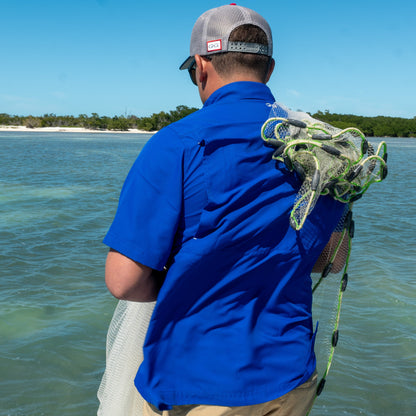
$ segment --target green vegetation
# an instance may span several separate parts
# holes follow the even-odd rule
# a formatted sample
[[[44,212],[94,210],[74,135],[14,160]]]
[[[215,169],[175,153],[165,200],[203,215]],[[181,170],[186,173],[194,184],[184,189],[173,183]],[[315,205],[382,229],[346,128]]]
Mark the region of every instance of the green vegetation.
[[[382,116],[370,117],[359,116],[347,114],[347,115],[319,111],[316,113],[311,115],[312,117],[342,129],[349,127],[355,127],[359,129],[368,137],[416,137],[416,116],[411,119],[403,118]]]
[[[20,116],[4,114],[0,114],[0,125],[12,125],[25,126],[29,128],[42,127],[81,127],[94,130],[103,130],[126,131],[129,129],[138,129],[146,131],[156,131],[188,115],[197,110],[197,108],[190,108],[181,104],[176,109],[169,112],[163,112],[155,113],[147,117],[138,117],[133,115],[127,116],[116,116],[112,117],[100,116],[96,113],[92,113],[90,117],[85,114],[81,114],[77,117],[73,116],[58,116],[54,114],[46,114],[42,116]],[[367,117],[348,114],[342,114],[330,113],[327,109],[325,112],[319,111],[311,116],[339,128],[354,127],[359,128],[367,137],[416,137],[416,117],[411,119],[385,116]]]
[[[85,114],[81,114],[77,117],[71,116],[58,116],[54,114],[46,114],[42,116],[19,116],[0,113],[0,125],[11,126],[11,125],[20,126],[26,126],[27,128],[48,127],[80,127],[95,130],[103,130],[126,131],[129,129],[138,129],[146,131],[154,131],[159,130],[173,122],[177,121],[197,110],[197,108],[191,108],[182,105],[176,107],[176,109],[169,112],[162,112],[146,117],[139,118],[133,115],[127,116],[116,116],[112,117],[100,116],[96,113],[92,113],[90,117]]]

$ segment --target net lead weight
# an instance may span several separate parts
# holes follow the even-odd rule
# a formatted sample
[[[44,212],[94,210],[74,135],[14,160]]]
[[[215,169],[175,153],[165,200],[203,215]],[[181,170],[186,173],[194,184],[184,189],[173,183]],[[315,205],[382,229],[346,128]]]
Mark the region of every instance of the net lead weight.
[[[321,394],[324,388],[326,380],[325,379],[321,379],[321,381],[319,383],[316,394],[318,397]]]
[[[307,127],[307,124],[299,120],[293,119],[288,119],[287,122],[291,125],[296,126],[294,127],[305,128]]]
[[[333,263],[328,263],[325,267],[323,271],[321,276],[323,277],[321,278],[324,278],[328,276],[333,266]]]
[[[346,273],[343,275],[341,287],[341,292],[344,292],[346,290],[348,282],[348,274]]]
[[[279,148],[283,145],[285,145],[285,143],[283,141],[271,138],[266,141],[266,144],[270,146],[275,148]]]
[[[324,134],[320,133],[322,134],[313,134],[312,137],[313,140],[330,140],[332,139],[332,135],[328,134]]]
[[[339,336],[339,332],[340,331],[336,330],[333,332],[332,339],[332,346],[335,347],[337,346]]]

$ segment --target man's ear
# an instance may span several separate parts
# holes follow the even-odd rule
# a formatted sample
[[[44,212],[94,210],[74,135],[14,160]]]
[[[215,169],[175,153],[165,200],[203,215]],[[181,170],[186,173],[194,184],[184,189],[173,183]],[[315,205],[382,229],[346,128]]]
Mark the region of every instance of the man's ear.
[[[275,61],[272,57],[271,59],[267,75],[266,76],[265,82],[266,84],[269,80],[275,68]]]
[[[196,74],[197,77],[201,84],[202,84],[206,81],[207,75],[207,65],[209,61],[204,59],[199,55],[195,55],[195,59],[196,65],[198,69],[198,74]]]

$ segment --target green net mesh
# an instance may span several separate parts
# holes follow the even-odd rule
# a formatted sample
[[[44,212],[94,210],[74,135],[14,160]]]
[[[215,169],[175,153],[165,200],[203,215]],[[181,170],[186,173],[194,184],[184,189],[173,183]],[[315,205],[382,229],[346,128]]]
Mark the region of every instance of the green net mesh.
[[[348,203],[358,200],[365,192],[372,183],[379,182],[387,176],[387,150],[385,142],[381,142],[376,150],[360,130],[353,128],[339,129],[328,124],[314,119],[305,113],[287,111],[288,117],[280,117],[278,107],[273,105],[269,119],[262,126],[262,137],[266,144],[274,149],[273,159],[284,163],[289,170],[297,172],[303,183],[297,195],[290,217],[290,222],[293,228],[297,230],[301,229],[307,217],[314,207],[320,195],[330,195],[341,202]]]
[[[351,210],[353,203],[362,197],[371,184],[382,181],[387,176],[387,148],[384,140],[376,147],[369,142],[361,131],[355,128],[340,129],[315,119],[305,113],[291,111],[274,102],[271,108],[269,119],[263,124],[261,132],[265,144],[274,149],[272,157],[278,162],[283,163],[289,171],[297,173],[302,182],[290,214],[290,224],[296,230],[300,230],[321,195],[328,195],[345,204],[345,212],[326,247],[321,254],[312,271],[311,276],[313,284],[313,316],[315,324],[325,322],[319,332],[315,332],[318,363],[317,367],[321,377],[317,390],[317,396],[321,393],[333,359],[335,348],[338,342],[339,326],[342,298],[348,282],[348,267],[351,251],[351,240],[354,234],[354,223]],[[325,280],[324,291],[321,284]]]

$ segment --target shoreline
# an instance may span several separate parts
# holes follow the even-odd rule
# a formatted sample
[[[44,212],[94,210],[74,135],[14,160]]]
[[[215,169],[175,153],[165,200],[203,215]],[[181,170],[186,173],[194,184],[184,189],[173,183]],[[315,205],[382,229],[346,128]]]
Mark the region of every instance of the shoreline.
[[[79,133],[111,133],[118,134],[122,133],[129,134],[133,133],[138,134],[153,134],[157,131],[147,131],[136,129],[130,129],[126,131],[116,130],[95,130],[77,127],[44,127],[28,128],[25,126],[10,126],[0,125],[0,132],[8,132],[12,131],[21,132],[50,132],[54,133],[56,132]]]
[[[154,135],[158,131],[148,131],[136,129],[129,129],[125,131],[121,130],[112,130],[106,129],[100,130],[96,130],[78,127],[43,127],[27,128],[26,126],[6,125],[0,125],[0,132],[31,132],[62,133],[100,133],[107,134],[105,133],[122,134],[139,134]],[[367,138],[388,138],[393,136],[367,136]],[[416,136],[403,137],[409,139],[416,139]],[[401,138],[399,137],[392,137],[395,138]]]

